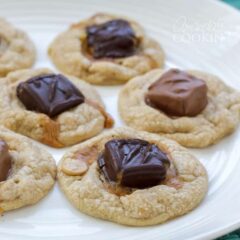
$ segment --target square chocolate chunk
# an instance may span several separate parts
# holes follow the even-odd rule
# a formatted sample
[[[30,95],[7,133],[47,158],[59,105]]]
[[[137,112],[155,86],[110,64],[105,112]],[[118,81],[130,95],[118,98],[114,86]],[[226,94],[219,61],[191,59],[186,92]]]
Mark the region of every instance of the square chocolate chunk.
[[[47,114],[49,117],[53,117],[63,112],[84,102],[84,96],[67,78],[60,74],[50,74],[48,75],[43,75],[37,76],[19,84],[17,88],[17,95],[20,100],[25,106],[29,110]]]
[[[137,39],[133,30],[129,23],[127,21],[120,19],[115,19],[102,24],[89,26],[86,30],[87,34],[87,41],[88,47],[90,51],[94,58],[117,58],[126,57],[130,56],[134,54],[137,46]]]
[[[159,149],[156,145],[148,143],[149,142],[139,139],[114,139],[109,141],[105,144],[105,148],[103,154],[99,157],[98,162],[99,166],[103,173],[107,181],[112,181],[120,184],[124,186],[135,188],[144,188],[153,186],[158,184],[165,179],[166,175],[166,171],[170,164],[170,162],[166,154]]]

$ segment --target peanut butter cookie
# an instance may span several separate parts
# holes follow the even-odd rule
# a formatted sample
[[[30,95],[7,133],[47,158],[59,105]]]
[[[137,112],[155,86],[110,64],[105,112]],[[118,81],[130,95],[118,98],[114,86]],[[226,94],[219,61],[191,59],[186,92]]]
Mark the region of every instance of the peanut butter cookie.
[[[73,25],[66,31],[60,34],[49,47],[49,56],[58,69],[65,73],[79,77],[86,81],[94,84],[105,85],[121,84],[136,76],[140,75],[149,71],[154,68],[162,67],[164,63],[164,54],[162,49],[156,41],[147,36],[141,26],[134,21],[121,17],[103,13],[99,13],[89,18]]]
[[[173,69],[166,72],[162,70],[158,69],[150,72],[142,76],[134,78],[124,86],[119,95],[119,111],[122,118],[127,125],[136,129],[158,134],[163,135],[177,141],[182,145],[188,147],[202,148],[215,143],[235,130],[239,122],[240,104],[240,93],[228,86],[218,77],[210,74],[198,71],[189,71],[185,72],[177,69]]]
[[[56,167],[55,162],[51,155],[43,149],[25,137],[12,132],[0,126],[0,212],[4,212],[25,206],[34,204],[44,197],[54,185],[56,174]]]
[[[66,76],[59,74],[55,74],[51,71],[47,69],[39,69],[37,70],[20,70],[11,73],[1,80],[0,103],[0,123],[11,130],[29,137],[53,147],[62,147],[74,144],[89,138],[99,133],[106,127],[112,127],[113,121],[110,116],[105,112],[103,104],[97,92],[88,84],[74,77]]]
[[[73,205],[81,211],[92,216],[126,225],[141,226],[159,224],[187,213],[197,206],[202,200],[207,192],[208,184],[208,179],[206,171],[200,162],[184,148],[175,142],[166,138],[153,134],[138,131],[128,128],[116,128],[75,146],[66,153],[61,160],[58,166],[58,180],[61,188]]]
[[[29,38],[26,33],[16,28],[6,21],[0,17],[0,77],[6,76],[9,72],[20,69],[27,68],[32,66],[35,60],[35,48],[33,44]]]

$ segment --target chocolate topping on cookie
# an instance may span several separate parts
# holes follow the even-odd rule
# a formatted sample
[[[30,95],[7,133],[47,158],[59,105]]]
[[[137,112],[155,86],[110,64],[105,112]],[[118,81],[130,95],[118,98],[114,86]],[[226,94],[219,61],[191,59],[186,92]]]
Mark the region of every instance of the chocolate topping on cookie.
[[[186,72],[175,69],[171,69],[161,76],[161,78],[155,82],[150,86],[146,95],[146,103],[153,107],[158,109],[164,112],[169,115],[176,116],[194,116],[200,113],[206,106],[208,102],[207,95],[207,87],[206,83],[202,80],[191,75]]]
[[[97,25],[93,25],[86,28],[87,34],[87,44],[90,52],[94,58],[118,58],[131,56],[135,53],[138,43],[137,39],[132,28],[128,22],[124,20],[120,19],[115,19],[117,20],[112,20],[102,24]]]
[[[158,184],[165,179],[167,170],[170,164],[166,154],[161,151],[155,144],[151,144],[146,141],[138,139],[114,139],[109,141],[105,144],[105,148],[103,153],[98,159],[98,164],[105,177],[109,181],[117,182],[122,185],[127,187],[138,188],[144,188],[154,186]]]
[[[0,140],[0,182],[6,180],[9,174],[9,172],[11,168],[11,157],[8,150],[8,146],[6,142],[2,140]]]
[[[28,110],[34,111],[47,114],[49,117],[53,117],[63,112],[84,102],[85,98],[81,92],[70,82],[67,78],[60,74],[50,74],[46,75],[42,75],[34,77],[26,81],[19,84],[17,88],[17,95],[18,97]]]

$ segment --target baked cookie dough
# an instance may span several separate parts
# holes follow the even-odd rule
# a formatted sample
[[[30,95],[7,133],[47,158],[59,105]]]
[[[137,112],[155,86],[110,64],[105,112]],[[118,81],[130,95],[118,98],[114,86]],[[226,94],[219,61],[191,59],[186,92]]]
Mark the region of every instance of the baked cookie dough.
[[[126,225],[141,226],[159,224],[176,217],[185,214],[197,206],[202,200],[207,192],[208,184],[208,179],[206,171],[200,162],[184,148],[173,141],[164,137],[153,134],[138,131],[128,128],[117,128],[104,133],[98,136],[73,147],[63,156],[58,166],[58,180],[61,188],[72,204],[81,211],[92,216]],[[119,161],[125,162],[125,168],[121,169],[116,173],[117,179],[122,177],[122,182],[128,182],[127,186],[135,186],[143,184],[142,178],[149,183],[149,179],[154,180],[158,175],[166,177],[161,182],[152,187],[134,188],[117,185],[112,181],[108,181],[104,173],[104,164],[101,163],[101,158],[106,152],[106,146],[112,139],[123,141],[138,141],[146,140],[147,144],[151,144],[151,148],[159,148],[162,152],[160,157],[166,159],[161,162],[157,157],[156,153],[150,154],[144,150],[149,149],[149,145],[145,148],[139,148],[138,144],[129,151],[128,145],[122,146],[123,155],[113,147],[111,151],[106,154],[109,156],[114,155],[113,159],[118,159],[112,166]],[[166,155],[170,161],[167,165]],[[154,171],[160,167],[158,174]],[[124,156],[126,157],[119,160],[119,156]],[[138,164],[144,159],[142,163],[145,167]],[[110,169],[110,175],[114,172]],[[159,165],[155,165],[157,160]],[[163,168],[165,164],[168,168]]]
[[[152,69],[162,67],[164,63],[164,53],[160,45],[154,40],[147,36],[141,26],[137,23],[124,17],[117,16],[104,13],[99,13],[91,17],[76,24],[74,24],[66,31],[57,36],[50,46],[48,52],[50,57],[59,70],[65,73],[79,77],[86,81],[94,84],[105,85],[121,84],[136,76],[146,73]],[[88,44],[93,44],[93,53],[89,52]],[[100,26],[101,30],[97,28]]]
[[[36,70],[20,70],[11,73],[1,80],[0,103],[0,123],[11,130],[29,137],[45,144],[55,147],[63,147],[77,143],[96,135],[104,129],[112,126],[113,121],[109,115],[104,111],[104,106],[98,93],[88,84],[74,77],[67,76],[67,81],[65,76],[53,74],[49,69],[38,69]],[[78,96],[73,92],[80,91],[80,105],[79,102],[69,109],[68,102],[69,99],[74,102]],[[43,82],[37,83],[31,82],[43,77]],[[28,102],[29,108],[25,108],[24,102]],[[64,111],[59,113],[59,110],[67,106]],[[49,85],[44,84],[45,81],[50,81]],[[39,91],[38,96],[33,92]],[[30,86],[34,88],[31,92]],[[17,94],[22,94],[22,96],[17,96]],[[63,97],[67,99],[58,99]],[[21,101],[19,97],[23,97]],[[29,86],[26,86],[28,81]],[[65,88],[70,86],[70,89]],[[34,111],[35,108],[39,111]],[[68,84],[64,86],[62,84]]]
[[[33,44],[29,38],[28,38],[27,34],[20,30],[16,28],[6,21],[0,17],[0,77],[6,76],[9,72],[14,71],[19,69],[28,68],[32,66],[35,60],[35,48]]]
[[[149,87],[157,81],[163,76],[164,70],[156,69],[142,76],[133,79],[123,87],[119,95],[119,103],[118,101],[120,115],[127,125],[136,129],[158,134],[163,135],[177,141],[182,145],[188,147],[203,148],[215,143],[227,135],[233,132],[239,123],[240,103],[240,93],[228,86],[218,77],[210,74],[199,71],[188,71],[188,73],[195,77],[203,80],[207,86],[207,103],[203,94],[199,99],[195,99],[196,104],[203,100],[204,103],[198,106],[189,106],[190,112],[189,113],[195,116],[183,116],[173,117],[160,110],[153,107],[146,103],[146,96],[149,90]],[[180,94],[185,91],[185,86],[181,89],[174,89],[175,93]],[[204,107],[198,115],[193,114],[196,107],[200,108]],[[190,93],[190,97],[193,97],[197,95],[199,91]],[[169,103],[169,99],[165,98],[162,104]],[[172,82],[166,83],[167,84],[172,87]],[[186,100],[191,104],[191,98]],[[185,110],[183,111],[188,111],[186,106]],[[178,105],[178,109],[182,108]]]
[[[56,167],[55,162],[51,155],[43,149],[25,137],[12,132],[0,126],[0,166],[1,164],[0,173],[1,177],[0,186],[0,212],[3,212],[34,204],[46,196],[54,184],[56,175]],[[2,177],[6,172],[8,171],[4,179]]]

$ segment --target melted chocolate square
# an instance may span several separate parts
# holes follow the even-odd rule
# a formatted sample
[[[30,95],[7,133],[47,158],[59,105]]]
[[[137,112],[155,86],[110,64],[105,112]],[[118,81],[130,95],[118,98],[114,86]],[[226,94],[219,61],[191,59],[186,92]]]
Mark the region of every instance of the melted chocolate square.
[[[163,153],[155,144],[151,144],[146,141],[138,139],[115,139],[110,141],[105,144],[105,148],[103,154],[99,157],[98,162],[99,166],[103,173],[105,177],[108,181],[113,181],[119,183],[124,186],[128,187],[137,188],[144,188],[153,186],[158,184],[165,179],[167,170],[168,166],[169,168],[170,163],[165,153]]]
[[[174,116],[195,116],[199,114],[203,111],[206,106],[208,102],[207,93],[207,85],[204,80],[198,78],[186,72],[176,69],[171,69],[166,72],[155,82],[150,86],[146,95],[146,103],[151,106],[164,112],[169,115]]]
[[[134,33],[133,29],[127,21],[120,19],[115,19],[102,24],[89,26],[86,30],[87,32],[87,41],[88,47],[90,51],[94,58],[118,58],[130,56],[134,54],[136,50],[137,44],[137,40]]]
[[[20,100],[25,106],[29,110],[47,114],[49,117],[53,117],[63,112],[84,102],[84,96],[67,78],[60,74],[50,74],[46,75],[42,75],[34,77],[26,81],[19,84],[17,88],[17,95]]]

